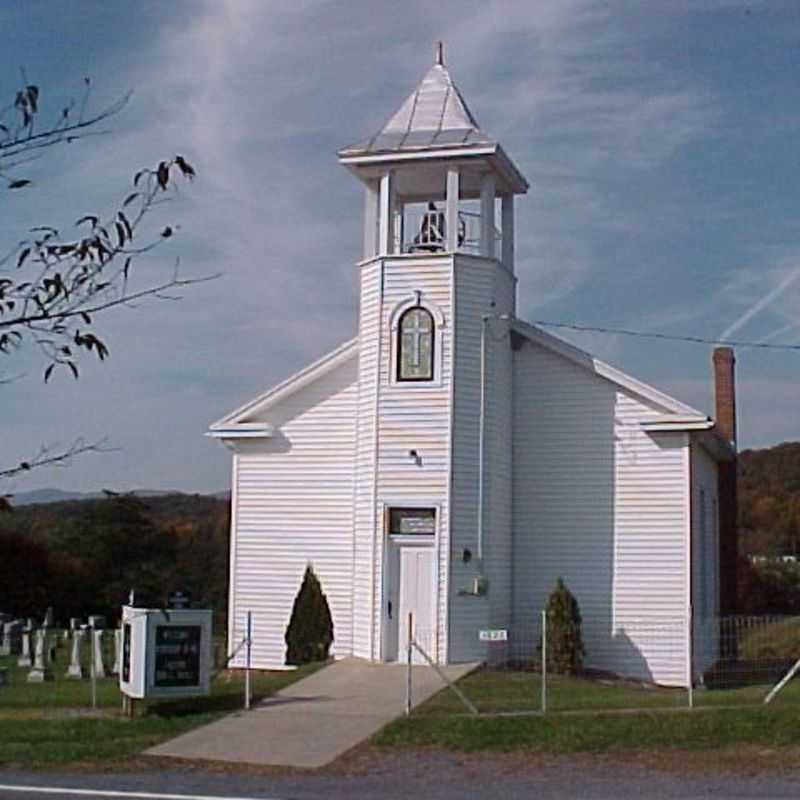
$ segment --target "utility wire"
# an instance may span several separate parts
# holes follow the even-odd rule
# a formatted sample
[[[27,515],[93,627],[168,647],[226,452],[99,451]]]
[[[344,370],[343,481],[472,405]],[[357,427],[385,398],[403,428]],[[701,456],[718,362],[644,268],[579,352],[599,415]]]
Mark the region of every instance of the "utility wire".
[[[699,344],[704,344],[767,349],[791,351],[800,351],[800,344],[779,344],[767,342],[757,342],[737,340],[722,340],[693,336],[682,336],[614,328],[598,327],[569,323],[540,320],[533,320],[531,324],[539,326],[573,330],[579,332],[589,332],[673,341],[678,341]]]

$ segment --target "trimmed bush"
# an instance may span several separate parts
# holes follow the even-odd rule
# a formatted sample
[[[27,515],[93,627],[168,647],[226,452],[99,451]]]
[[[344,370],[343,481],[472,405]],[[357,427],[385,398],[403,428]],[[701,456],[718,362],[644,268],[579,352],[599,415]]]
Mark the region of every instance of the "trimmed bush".
[[[547,622],[547,670],[560,674],[574,675],[581,671],[585,652],[582,640],[581,629],[582,620],[577,600],[567,588],[560,577],[550,597],[546,608]]]
[[[295,599],[289,624],[286,631],[285,640],[287,645],[286,658],[287,665],[299,666],[305,664],[328,660],[329,651],[333,638],[333,623],[329,607],[320,583],[310,564],[306,569],[300,589]]]

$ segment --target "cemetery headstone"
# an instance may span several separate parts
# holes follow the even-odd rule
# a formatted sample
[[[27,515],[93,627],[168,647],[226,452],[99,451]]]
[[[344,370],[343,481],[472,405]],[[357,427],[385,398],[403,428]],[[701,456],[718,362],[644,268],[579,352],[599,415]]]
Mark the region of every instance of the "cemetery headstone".
[[[119,675],[121,670],[122,646],[122,628],[118,628],[114,630],[114,659],[111,671],[111,675]]]
[[[33,683],[43,682],[53,680],[53,675],[49,665],[48,658],[47,634],[45,629],[36,630],[34,663],[32,669],[28,672],[27,681]]]
[[[101,615],[90,615],[88,618],[88,623],[90,627],[96,630],[100,630],[106,627],[105,621],[105,617]]]
[[[75,679],[81,680],[84,676],[83,669],[81,663],[81,652],[83,640],[85,635],[83,629],[77,628],[72,632],[72,643],[70,663],[66,672],[66,678]]]
[[[21,645],[23,622],[20,620],[14,620],[3,623],[2,628],[2,640],[0,643],[0,656],[12,656],[21,654]]]
[[[33,620],[28,620],[22,630],[21,643],[21,651],[17,663],[18,667],[32,667],[32,650],[31,643],[34,630],[30,625]]]
[[[102,644],[103,632],[104,631],[96,629],[92,631],[92,657],[94,661],[94,668],[96,678],[100,679],[105,677],[105,672],[103,660]]]

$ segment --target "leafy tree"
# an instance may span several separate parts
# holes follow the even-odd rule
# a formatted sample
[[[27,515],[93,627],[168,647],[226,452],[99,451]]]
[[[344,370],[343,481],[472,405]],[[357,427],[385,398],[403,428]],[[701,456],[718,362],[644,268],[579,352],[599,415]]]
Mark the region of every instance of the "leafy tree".
[[[207,496],[172,494],[144,498],[124,495],[16,507],[13,513],[0,515],[0,610],[19,616],[40,615],[52,604],[59,621],[99,612],[114,620],[131,587],[141,599],[161,605],[170,589],[187,589],[196,604],[214,609],[218,623],[224,627],[227,602],[229,505],[226,499]]]
[[[48,603],[47,588],[50,571],[50,556],[47,546],[42,542],[18,532],[1,532],[0,537],[0,599],[0,611],[11,612],[16,616],[34,616],[42,613]]]
[[[582,621],[578,603],[576,599],[567,588],[560,576],[555,587],[549,598],[546,609],[547,628],[546,649],[548,670],[561,674],[576,674],[581,670],[585,653],[581,632]]]
[[[320,583],[310,564],[306,569],[300,589],[295,599],[289,624],[285,636],[287,646],[286,661],[288,665],[298,665],[327,660],[333,639],[333,623],[328,604]]]
[[[136,262],[174,236],[177,228],[166,223],[146,225],[157,205],[175,189],[176,176],[192,180],[195,170],[180,154],[139,170],[116,208],[107,213],[91,212],[77,218],[73,231],[63,232],[49,224],[36,224],[28,229],[0,261],[0,356],[10,357],[24,347],[34,347],[42,357],[45,383],[61,368],[77,379],[79,354],[92,354],[102,360],[110,351],[98,332],[95,318],[140,299],[169,297],[174,290],[199,281],[180,277],[177,263],[168,273],[142,284],[136,282]],[[51,150],[102,132],[97,126],[115,115],[127,104],[128,95],[97,113],[87,113],[90,83],[86,78],[83,99],[65,104],[49,122],[42,119],[42,91],[23,76],[23,85],[16,93],[12,103],[0,112],[0,176],[9,192],[27,191],[34,183],[21,172],[27,164]],[[0,466],[0,480],[46,464],[62,463],[87,450],[102,449],[102,442],[88,442],[78,439],[65,449],[55,451],[45,445],[18,463]]]

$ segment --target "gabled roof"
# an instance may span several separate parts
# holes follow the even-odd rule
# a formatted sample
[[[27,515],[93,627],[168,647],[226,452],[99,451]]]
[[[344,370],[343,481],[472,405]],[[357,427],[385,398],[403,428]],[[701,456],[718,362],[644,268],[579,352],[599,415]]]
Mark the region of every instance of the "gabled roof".
[[[211,425],[208,434],[215,438],[227,439],[240,438],[267,438],[272,435],[273,430],[271,425],[252,422],[252,417],[261,413],[355,356],[358,352],[358,339],[353,338],[272,388],[243,405]]]
[[[649,401],[670,415],[678,415],[683,423],[690,424],[709,423],[708,416],[643,382],[596,358],[589,353],[535,326],[515,318],[512,322],[512,329],[527,339],[570,360],[580,366],[608,380]]]
[[[658,417],[642,421],[642,428],[651,432],[686,431],[701,436],[701,443],[719,460],[726,460],[732,457],[733,450],[716,434],[714,422],[706,415],[647,384],[596,358],[587,352],[535,326],[518,319],[511,319],[511,327],[514,332],[529,341],[546,349],[648,401],[664,413]],[[273,427],[266,423],[253,422],[253,418],[358,355],[358,338],[353,338],[279,384],[240,407],[211,425],[207,435],[224,440],[268,438],[273,435]]]
[[[340,150],[339,157],[384,153],[397,153],[430,149],[435,150],[459,149],[482,145],[497,146],[496,142],[482,131],[443,63],[437,62],[381,130],[368,139]]]

